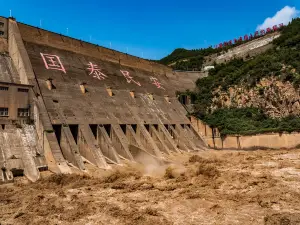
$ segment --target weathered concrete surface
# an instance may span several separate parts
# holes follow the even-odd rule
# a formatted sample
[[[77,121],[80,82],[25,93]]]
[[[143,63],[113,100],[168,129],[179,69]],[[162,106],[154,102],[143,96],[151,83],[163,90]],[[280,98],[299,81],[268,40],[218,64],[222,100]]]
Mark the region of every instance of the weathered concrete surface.
[[[113,145],[112,141],[110,140],[109,135],[106,130],[103,126],[98,126],[98,135],[97,139],[103,154],[105,157],[107,161],[107,163],[121,163],[120,157],[119,156]]]
[[[6,54],[1,54],[0,52],[0,81],[2,82],[15,83],[19,84],[20,82],[20,80],[17,72],[14,66],[10,57]]]
[[[79,126],[79,138],[78,136],[79,141],[78,145],[81,156],[85,157],[87,159],[92,163],[100,168],[104,168],[104,169],[108,168],[104,155],[103,155],[97,142],[89,125],[85,124]]]
[[[111,138],[114,146],[119,155],[129,160],[134,160],[133,156],[132,155],[129,150],[128,146],[128,142],[126,136],[119,125],[114,124],[112,125],[111,134]]]
[[[47,168],[47,164],[42,150],[37,143],[38,142],[37,137],[34,126],[30,125],[25,125],[21,128],[17,128],[16,126],[12,125],[6,125],[4,129],[0,130],[1,154],[0,158],[1,168],[6,171],[11,171],[15,175],[20,175],[24,174],[28,179],[32,181],[36,181],[39,177],[39,169],[43,170]],[[11,175],[5,176],[8,180],[12,178]]]
[[[72,133],[69,126],[68,125],[64,125],[63,127],[62,125],[61,135],[60,146],[65,159],[71,163],[75,166],[82,170],[85,170],[85,167],[78,148],[77,143],[73,137]]]

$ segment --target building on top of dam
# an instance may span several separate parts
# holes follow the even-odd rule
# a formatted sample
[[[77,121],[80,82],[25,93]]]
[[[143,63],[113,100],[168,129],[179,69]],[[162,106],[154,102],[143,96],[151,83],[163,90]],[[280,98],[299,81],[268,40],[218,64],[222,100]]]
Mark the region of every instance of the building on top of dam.
[[[187,112],[177,98],[176,92],[194,88],[194,81],[200,77],[195,73],[175,73],[168,67],[146,60],[34,27],[17,22],[14,18],[0,18],[0,165],[0,182],[9,182],[16,176],[24,175],[33,182],[40,178],[40,171],[49,170],[55,173],[71,173],[78,170],[88,172],[87,163],[106,169],[113,164],[121,164],[127,160],[141,162],[144,154],[161,161],[167,160],[169,155],[176,154],[185,151],[196,151],[205,148],[206,144],[191,126],[190,120],[186,117]]]

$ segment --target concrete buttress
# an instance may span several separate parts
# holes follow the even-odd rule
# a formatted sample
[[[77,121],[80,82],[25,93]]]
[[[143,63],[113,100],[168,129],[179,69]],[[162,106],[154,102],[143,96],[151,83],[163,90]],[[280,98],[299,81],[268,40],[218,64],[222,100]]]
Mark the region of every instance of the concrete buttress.
[[[178,131],[179,134],[182,141],[186,142],[185,143],[189,148],[189,149],[193,150],[197,150],[198,149],[194,142],[192,140],[190,136],[190,133],[180,125],[176,125],[175,127],[176,131]]]
[[[151,125],[150,126],[150,133],[153,139],[156,143],[159,149],[166,154],[172,154],[168,147],[163,138],[156,129],[155,126]]]
[[[121,161],[116,150],[115,149],[111,140],[110,139],[109,135],[105,129],[104,127],[99,125],[98,128],[98,139],[97,137],[98,143],[103,154],[105,156],[108,163],[121,163]]]
[[[145,150],[150,152],[150,153],[155,155],[160,158],[162,156],[161,152],[152,138],[150,134],[147,130],[143,124],[138,124],[137,127],[137,136],[140,140],[142,142],[143,146],[147,146]]]
[[[125,134],[124,133],[121,128],[120,125],[116,124],[112,124],[111,137],[112,142],[118,154],[125,158],[129,160],[133,160],[134,162],[134,159],[132,155],[129,150],[128,145],[128,141]]]
[[[165,125],[161,124],[159,124],[158,127],[158,131],[161,136],[171,151],[175,152],[180,153],[180,151],[177,146],[177,144],[166,128]]]
[[[85,170],[85,167],[83,161],[79,152],[79,149],[73,136],[69,126],[65,125],[63,125],[61,129],[62,129],[61,134],[61,140],[60,145],[64,156],[68,161],[81,170]]]
[[[79,131],[78,146],[80,154],[92,163],[100,168],[106,169],[110,167],[107,164],[104,156],[100,149],[100,147],[95,138],[89,125],[85,124],[81,124],[83,125],[79,125]]]
[[[187,147],[186,142],[184,138],[185,137],[180,136],[180,135],[175,129],[172,124],[168,126],[169,131],[172,135],[172,136],[181,150],[188,151],[190,150],[188,146]]]

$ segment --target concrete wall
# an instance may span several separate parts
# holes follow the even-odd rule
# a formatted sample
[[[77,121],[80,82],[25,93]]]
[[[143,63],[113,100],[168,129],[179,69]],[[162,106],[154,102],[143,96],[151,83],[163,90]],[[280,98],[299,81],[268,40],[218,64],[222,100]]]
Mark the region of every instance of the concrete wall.
[[[18,26],[23,39],[26,42],[33,43],[41,45],[46,45],[58,49],[68,51],[82,55],[92,57],[98,60],[102,60],[118,64],[121,66],[133,68],[151,73],[154,77],[162,78],[166,77],[171,79],[169,84],[175,88],[180,91],[184,91],[187,89],[192,89],[196,86],[194,82],[199,76],[199,74],[191,73],[179,73],[173,72],[171,68],[148,60],[143,59],[123,53],[79,40],[34,27],[20,23],[18,23]],[[188,77],[192,77],[191,81]]]
[[[202,136],[207,143],[209,147],[219,149],[257,149],[261,148],[266,149],[264,148],[271,149],[280,149],[284,148],[286,149],[299,148],[300,144],[300,133],[294,132],[296,133],[277,133],[261,134],[245,136],[227,136],[223,138],[220,135],[217,129],[213,129],[211,128],[200,120],[194,117],[191,117],[191,123],[197,133]]]
[[[27,42],[31,42],[39,44],[47,45],[52,47],[74,52],[79,54],[91,56],[96,58],[113,62],[118,63],[122,65],[141,69],[159,74],[164,74],[168,71],[172,71],[169,67],[136,57],[123,53],[110,49],[99,46],[79,40],[65,36],[61,35],[48,31],[42,29],[19,23],[19,28],[22,35],[23,40]]]
[[[53,124],[79,124],[83,122],[91,124],[136,124],[140,123],[153,124],[189,124],[185,110],[176,98],[176,88],[169,84],[173,79],[166,77],[159,77],[158,81],[161,83],[161,89],[154,85],[150,78],[155,75],[152,73],[138,69],[129,68],[115,63],[104,61],[87,56],[31,43],[25,42],[25,47],[29,57],[48,111]],[[51,54],[59,57],[65,71],[47,69],[42,58],[40,53]],[[89,61],[98,66],[106,77],[100,80],[93,75],[89,75],[88,67]],[[134,81],[128,82],[120,70],[128,71]],[[82,92],[80,85],[83,85],[86,92]],[[129,93],[134,90],[134,97]],[[51,79],[51,87],[49,90],[49,83]],[[166,95],[170,97],[167,101]]]
[[[261,134],[249,136],[228,136],[223,139],[219,137],[215,137],[213,141],[212,138],[209,142],[209,146],[214,146],[214,148],[221,149],[291,149],[300,147],[300,133],[282,133],[284,134],[276,133],[272,133],[268,134]]]

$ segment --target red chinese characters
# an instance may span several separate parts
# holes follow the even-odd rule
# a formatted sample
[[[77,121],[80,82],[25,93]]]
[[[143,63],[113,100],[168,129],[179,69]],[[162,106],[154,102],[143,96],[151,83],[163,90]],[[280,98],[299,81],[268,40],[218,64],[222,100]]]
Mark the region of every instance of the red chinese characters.
[[[129,72],[128,71],[120,70],[120,71],[126,79],[127,80],[127,84],[128,83],[134,82],[136,85],[141,86],[141,84],[133,79],[133,77],[131,77]]]
[[[93,75],[94,78],[96,78],[100,80],[104,80],[107,76],[103,73],[102,74],[100,67],[99,69],[98,65],[94,64],[90,62],[89,62],[87,70],[89,70],[90,74],[89,72],[89,75]]]
[[[59,57],[60,56],[47,54],[41,53],[40,54],[42,58],[46,69],[56,70],[64,72],[66,75],[66,71]]]
[[[266,33],[268,33],[272,32],[272,29],[271,28],[267,28],[266,31]]]
[[[256,30],[254,34],[250,34],[250,35],[247,34],[242,37],[238,38],[235,38],[234,40],[226,42],[220,43],[219,45],[215,45],[215,48],[221,48],[234,44],[239,44],[243,42],[243,41],[247,41],[251,40],[256,37],[262,36],[267,34],[270,33],[274,32],[283,27],[284,25],[282,22],[281,24],[275,25],[272,27],[268,27],[270,28],[262,29],[257,31]]]
[[[154,84],[157,88],[165,90],[161,85],[161,84],[158,80],[158,79],[154,77],[150,77],[150,79],[153,83],[151,84]]]

